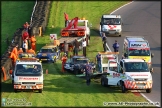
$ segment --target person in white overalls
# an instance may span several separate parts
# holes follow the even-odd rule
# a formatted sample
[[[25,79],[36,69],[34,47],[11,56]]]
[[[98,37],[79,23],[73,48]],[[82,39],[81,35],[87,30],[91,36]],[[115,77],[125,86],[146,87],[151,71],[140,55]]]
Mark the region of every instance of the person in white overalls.
[[[83,56],[87,57],[86,56],[86,39],[83,39],[82,43],[83,51]]]

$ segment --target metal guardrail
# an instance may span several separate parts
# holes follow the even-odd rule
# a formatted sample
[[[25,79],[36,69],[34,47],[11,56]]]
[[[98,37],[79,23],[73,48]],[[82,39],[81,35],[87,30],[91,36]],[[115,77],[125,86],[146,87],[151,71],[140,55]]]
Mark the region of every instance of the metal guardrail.
[[[37,6],[37,0],[36,1],[36,2],[33,8],[33,10],[30,20],[30,26],[32,26],[32,21],[33,15],[35,11],[35,7]]]

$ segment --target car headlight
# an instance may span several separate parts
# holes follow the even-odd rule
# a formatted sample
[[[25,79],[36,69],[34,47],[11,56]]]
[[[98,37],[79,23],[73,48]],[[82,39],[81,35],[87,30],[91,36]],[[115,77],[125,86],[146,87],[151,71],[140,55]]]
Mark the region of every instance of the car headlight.
[[[14,82],[14,84],[21,84],[21,82]]]
[[[102,30],[103,31],[109,31],[107,29],[103,27]]]
[[[43,84],[43,82],[37,82],[34,84]]]
[[[122,30],[118,29],[115,31],[119,32]]]
[[[147,81],[152,81],[152,77],[151,74]]]

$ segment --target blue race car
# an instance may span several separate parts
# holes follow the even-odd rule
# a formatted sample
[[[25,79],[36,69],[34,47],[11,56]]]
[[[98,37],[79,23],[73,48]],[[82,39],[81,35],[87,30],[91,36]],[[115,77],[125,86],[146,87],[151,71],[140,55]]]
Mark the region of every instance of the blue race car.
[[[60,56],[60,51],[58,47],[53,45],[45,45],[47,46],[43,46],[38,53],[36,57],[37,58],[43,62],[51,62],[55,63],[58,58],[59,60]]]

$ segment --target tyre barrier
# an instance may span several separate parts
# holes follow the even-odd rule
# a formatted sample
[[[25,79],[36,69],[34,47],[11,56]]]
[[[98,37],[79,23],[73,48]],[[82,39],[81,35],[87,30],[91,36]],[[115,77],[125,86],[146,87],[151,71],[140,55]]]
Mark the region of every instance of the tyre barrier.
[[[50,5],[51,5],[51,1],[37,1],[37,6],[35,8],[35,12],[33,13],[32,22],[32,31],[33,35],[38,36],[42,36],[43,32],[44,32],[47,25],[48,18]]]
[[[37,35],[41,36],[45,30],[45,27],[46,29],[49,14],[50,10],[49,12],[51,5],[51,1],[40,1],[36,0],[36,6],[34,6],[35,10],[34,8],[34,13],[32,13],[31,19],[30,24],[31,22],[31,29],[32,27],[31,34],[37,36],[39,36]],[[13,40],[11,41],[10,42],[10,46],[9,44],[8,48],[4,54],[2,55],[1,60],[1,82],[5,81],[9,79],[10,79],[10,74],[9,72],[12,68],[13,70],[12,61],[9,57],[8,51],[12,51],[12,50],[15,46],[17,43],[19,47],[18,48],[22,47],[22,38],[23,26],[19,28],[18,28],[14,34],[13,36]]]

